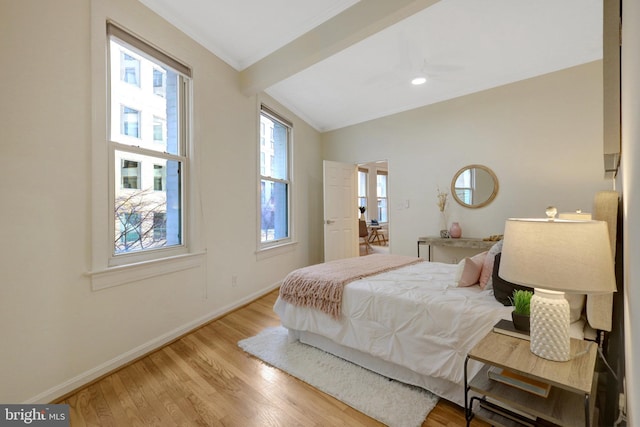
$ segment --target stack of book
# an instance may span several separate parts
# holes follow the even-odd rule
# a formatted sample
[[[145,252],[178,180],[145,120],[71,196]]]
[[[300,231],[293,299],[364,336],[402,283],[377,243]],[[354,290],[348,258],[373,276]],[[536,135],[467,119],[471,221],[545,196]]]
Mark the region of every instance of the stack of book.
[[[530,340],[530,336],[529,332],[516,329],[512,321],[504,319],[502,319],[495,324],[493,328],[494,332],[500,333],[521,339]]]

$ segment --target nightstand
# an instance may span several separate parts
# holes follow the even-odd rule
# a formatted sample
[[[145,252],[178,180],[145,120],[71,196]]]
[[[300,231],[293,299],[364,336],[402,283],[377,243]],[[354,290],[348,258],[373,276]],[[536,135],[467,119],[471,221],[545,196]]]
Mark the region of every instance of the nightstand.
[[[597,352],[597,344],[593,342],[571,339],[571,360],[564,362],[551,361],[539,357],[530,352],[529,341],[494,332],[490,332],[469,352],[465,360],[464,390],[465,394],[465,413],[468,427],[471,419],[475,416],[497,426],[539,425],[588,426],[594,425],[595,393],[597,382],[595,367]],[[491,366],[506,369],[526,377],[551,385],[548,397],[543,397],[488,378],[488,372]],[[477,360],[485,365],[469,382],[467,371],[468,360]],[[470,392],[477,394],[472,397]]]

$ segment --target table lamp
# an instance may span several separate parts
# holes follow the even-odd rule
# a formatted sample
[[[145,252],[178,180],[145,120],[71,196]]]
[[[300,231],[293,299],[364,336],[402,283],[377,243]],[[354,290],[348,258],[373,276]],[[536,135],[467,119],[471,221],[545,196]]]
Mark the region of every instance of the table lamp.
[[[614,267],[607,225],[605,221],[582,221],[558,219],[553,217],[546,219],[507,219],[505,226],[502,252],[498,275],[509,282],[534,288],[534,293],[530,305],[530,346],[531,352],[543,358],[556,361],[566,361],[570,359],[570,337],[569,333],[570,313],[569,303],[564,297],[564,293],[599,294],[616,292]]]

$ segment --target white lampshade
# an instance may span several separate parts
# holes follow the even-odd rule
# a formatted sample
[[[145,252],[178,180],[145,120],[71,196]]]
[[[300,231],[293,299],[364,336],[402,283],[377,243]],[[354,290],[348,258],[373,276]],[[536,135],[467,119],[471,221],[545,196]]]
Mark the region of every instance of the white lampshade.
[[[510,282],[534,288],[534,294],[531,300],[530,335],[530,350],[536,355],[553,361],[566,361],[570,359],[570,337],[569,333],[570,309],[563,292],[590,294],[610,293],[616,291],[615,275],[607,224],[601,221],[585,221],[545,219],[510,219],[506,221],[499,272],[499,276]]]
[[[586,221],[531,219],[507,219],[505,227],[502,252],[499,270],[499,276],[510,282],[536,288],[585,294],[611,293],[616,291],[614,267],[607,225],[604,221]]]

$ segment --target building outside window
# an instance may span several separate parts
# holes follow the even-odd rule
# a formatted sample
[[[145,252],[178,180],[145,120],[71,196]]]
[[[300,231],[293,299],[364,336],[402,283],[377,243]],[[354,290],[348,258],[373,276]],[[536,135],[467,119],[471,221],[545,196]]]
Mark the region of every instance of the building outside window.
[[[260,164],[259,168],[260,176],[260,241],[261,247],[266,247],[291,240],[290,207],[291,182],[290,171],[290,157],[292,124],[266,107],[262,106],[260,114],[260,137],[259,141],[260,157]]]
[[[388,175],[386,171],[377,171],[376,178],[377,176],[377,184],[378,222],[388,222],[388,208],[387,193]]]
[[[190,77],[190,70],[170,57],[113,25],[108,24],[110,71],[108,80],[110,95],[110,127],[108,144],[114,164],[115,179],[110,184],[110,193],[113,251],[110,264],[117,265],[133,262],[131,256],[146,254],[144,260],[168,256],[166,250],[184,248],[185,244],[184,236],[186,212],[183,196],[185,192],[183,176],[188,166],[187,149],[188,134],[186,125],[188,121],[187,100]],[[157,254],[157,249],[164,249],[163,255]]]

